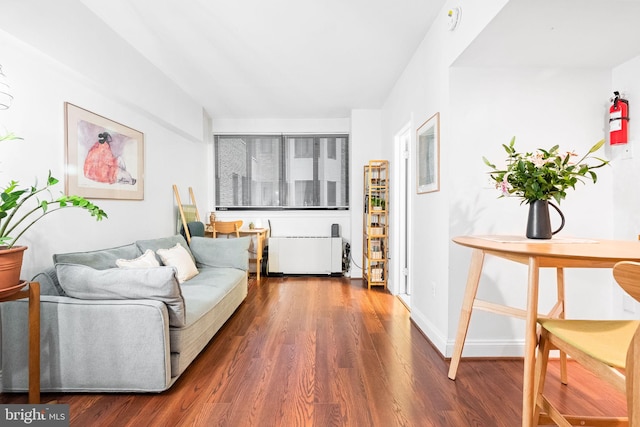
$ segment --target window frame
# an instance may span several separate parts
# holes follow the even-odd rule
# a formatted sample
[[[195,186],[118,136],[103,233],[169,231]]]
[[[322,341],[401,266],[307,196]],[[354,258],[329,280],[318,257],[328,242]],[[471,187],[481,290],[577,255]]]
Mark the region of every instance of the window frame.
[[[213,161],[214,167],[215,211],[325,211],[350,210],[350,148],[349,143],[350,135],[346,133],[339,133],[331,134],[327,133],[257,134],[229,134],[223,133],[214,135]],[[280,163],[277,167],[279,174],[279,180],[275,184],[279,189],[276,206],[244,206],[251,198],[249,186],[251,185],[247,177],[241,177],[243,190],[241,195],[234,190],[233,199],[243,203],[243,205],[221,206],[220,199],[220,190],[219,161],[220,139],[240,139],[247,145],[247,140],[265,138],[278,139]],[[320,191],[326,191],[328,181],[334,182],[336,186],[336,194],[331,198],[324,194],[324,206],[294,206],[295,200],[295,195],[290,194],[289,187],[295,188],[295,181],[299,180],[291,176],[287,163],[290,157],[291,161],[308,159],[312,161],[314,170],[313,180],[315,184],[314,197],[319,203],[322,198]],[[340,180],[344,180],[342,187],[338,186],[339,181],[334,179],[319,180],[317,171],[319,160],[323,155],[330,161],[340,161]],[[310,140],[313,153],[312,158],[296,156],[296,152],[288,153],[287,145],[292,138]],[[246,167],[249,171],[252,148],[246,147]],[[335,159],[328,157],[330,139],[335,146]],[[328,205],[329,200],[335,201],[344,200],[344,205]],[[317,148],[322,139],[329,139],[321,149]],[[345,193],[342,197],[338,197],[338,187]],[[263,185],[257,187],[262,191]],[[338,144],[339,139],[345,140]],[[287,202],[291,205],[282,205]]]

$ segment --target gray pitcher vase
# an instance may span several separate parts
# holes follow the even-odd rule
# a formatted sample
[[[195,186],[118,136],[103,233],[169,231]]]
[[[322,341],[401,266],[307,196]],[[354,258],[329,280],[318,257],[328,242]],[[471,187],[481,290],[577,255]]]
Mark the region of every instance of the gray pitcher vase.
[[[553,235],[559,232],[565,226],[565,220],[564,216],[558,207],[554,204],[546,200],[535,200],[529,203],[529,210],[526,237],[532,239],[551,239]],[[560,226],[554,231],[552,231],[549,210],[549,206],[552,206],[560,216],[561,220]]]

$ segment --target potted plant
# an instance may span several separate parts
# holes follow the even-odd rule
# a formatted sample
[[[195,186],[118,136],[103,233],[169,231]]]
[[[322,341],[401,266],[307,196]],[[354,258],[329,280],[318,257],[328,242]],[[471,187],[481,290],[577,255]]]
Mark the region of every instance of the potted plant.
[[[577,183],[587,180],[597,182],[597,175],[593,170],[608,165],[608,161],[591,155],[604,145],[604,139],[598,142],[581,158],[577,161],[571,160],[578,156],[573,152],[560,153],[558,144],[549,149],[539,149],[535,152],[520,153],[515,150],[515,136],[508,145],[502,144],[508,156],[505,167],[499,168],[484,157],[483,162],[492,169],[490,176],[501,193],[500,197],[516,196],[521,198],[521,203],[526,203],[530,205],[527,232],[527,238],[551,239],[551,235],[561,230],[562,225],[555,232],[551,232],[548,213],[549,204],[556,209],[564,221],[562,214],[557,206],[549,201],[553,199],[559,204],[566,196],[566,192],[569,188],[574,189]]]
[[[37,184],[29,187],[20,187],[18,182],[13,180],[0,192],[0,292],[9,288],[20,288],[20,273],[23,255],[26,246],[16,246],[17,241],[28,229],[45,216],[62,209],[74,207],[85,209],[98,221],[107,218],[107,214],[99,207],[82,197],[74,195],[61,195],[55,198],[49,190],[59,182],[49,171],[46,183],[39,187]]]

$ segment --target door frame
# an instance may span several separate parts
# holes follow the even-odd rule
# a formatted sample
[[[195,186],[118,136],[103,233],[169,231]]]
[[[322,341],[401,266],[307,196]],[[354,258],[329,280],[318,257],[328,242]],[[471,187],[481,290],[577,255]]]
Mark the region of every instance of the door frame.
[[[392,228],[396,237],[394,240],[393,253],[398,254],[392,258],[394,284],[391,293],[396,295],[411,294],[411,249],[412,245],[411,232],[411,200],[412,164],[413,120],[409,120],[394,136],[394,154],[396,167],[393,173],[393,179],[396,184],[393,199],[394,203],[392,209],[393,214]],[[402,271],[406,265],[407,275]]]

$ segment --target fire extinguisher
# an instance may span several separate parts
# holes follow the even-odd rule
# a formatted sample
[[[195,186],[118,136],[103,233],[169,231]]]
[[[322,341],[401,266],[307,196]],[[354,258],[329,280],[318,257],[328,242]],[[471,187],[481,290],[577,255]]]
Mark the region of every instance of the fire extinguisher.
[[[610,145],[625,144],[628,142],[628,123],[629,119],[628,108],[628,100],[621,98],[618,91],[614,91],[614,98],[611,99],[612,104],[609,110],[610,116],[609,122],[610,124]]]

